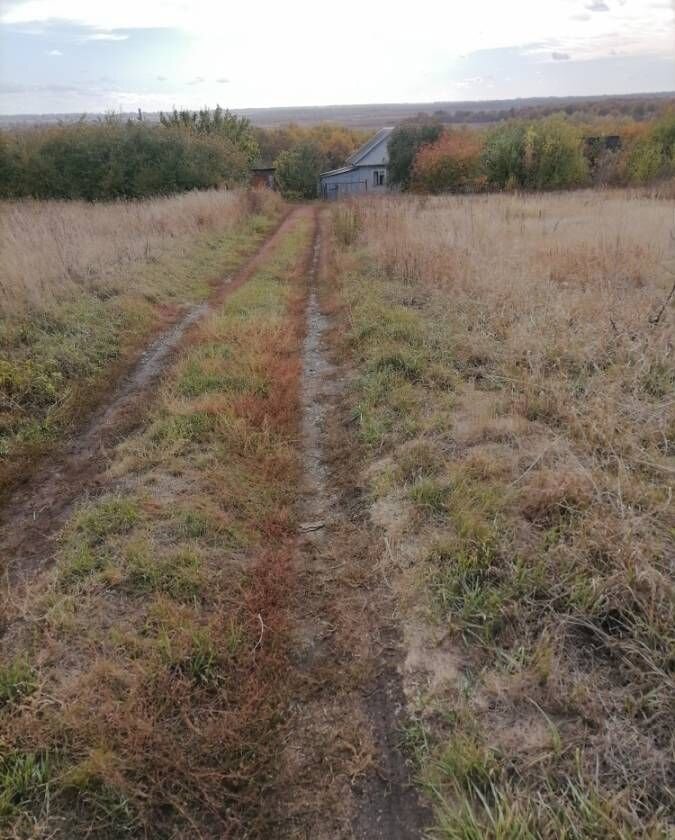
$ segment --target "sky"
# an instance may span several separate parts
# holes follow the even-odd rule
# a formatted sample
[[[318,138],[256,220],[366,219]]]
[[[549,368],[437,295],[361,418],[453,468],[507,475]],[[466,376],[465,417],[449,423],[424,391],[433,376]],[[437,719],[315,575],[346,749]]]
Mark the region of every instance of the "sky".
[[[232,108],[282,106],[499,99],[521,97],[614,94],[675,90],[675,0],[377,0],[341,0],[336,4],[317,0],[41,0],[0,0],[0,114],[126,111],[223,105]]]

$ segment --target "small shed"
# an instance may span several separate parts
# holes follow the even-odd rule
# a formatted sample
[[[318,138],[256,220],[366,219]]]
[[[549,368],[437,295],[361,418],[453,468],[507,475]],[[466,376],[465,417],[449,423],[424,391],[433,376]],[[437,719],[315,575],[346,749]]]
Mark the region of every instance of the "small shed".
[[[275,173],[276,169],[274,165],[270,163],[256,160],[251,168],[251,186],[256,187],[265,187],[271,189],[275,189]]]
[[[388,143],[393,127],[388,127],[379,130],[373,137],[347,158],[344,166],[322,173],[319,177],[319,196],[327,201],[355,194],[385,193],[388,189],[388,168],[389,162]]]

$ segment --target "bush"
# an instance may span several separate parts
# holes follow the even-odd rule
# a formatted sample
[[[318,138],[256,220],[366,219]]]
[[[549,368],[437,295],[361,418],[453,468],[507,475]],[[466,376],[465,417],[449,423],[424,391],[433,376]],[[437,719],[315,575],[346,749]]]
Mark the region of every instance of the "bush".
[[[219,135],[202,135],[174,127],[149,126],[141,122],[125,124],[108,123],[61,126],[4,134],[0,146],[0,197],[9,198],[23,197],[101,200],[116,198],[137,198],[240,183],[248,179],[248,161],[245,152],[226,137]]]
[[[462,130],[445,131],[435,143],[421,147],[415,158],[412,170],[411,186],[414,191],[436,193],[451,191],[479,190],[485,180],[482,167],[483,136],[476,131]]]
[[[626,156],[624,167],[624,179],[630,184],[643,184],[655,180],[660,174],[664,174],[665,162],[661,146],[654,139],[646,138],[635,143]]]
[[[665,162],[671,165],[675,160],[675,109],[671,109],[664,114],[654,125],[652,135],[654,142],[658,145]]]
[[[491,131],[486,142],[484,162],[488,182],[502,188],[558,189],[576,186],[584,183],[588,175],[588,167],[583,152],[583,138],[580,130],[561,115],[526,123],[508,123]]]
[[[510,122],[500,126],[489,132],[486,140],[483,161],[485,173],[489,183],[500,188],[511,188],[524,185],[526,179],[525,174],[524,154],[525,124],[520,122]]]
[[[284,197],[291,199],[312,199],[317,197],[317,183],[319,174],[326,169],[327,165],[326,159],[321,149],[316,142],[305,141],[298,144],[289,150],[281,152],[276,161],[276,181]]]
[[[218,106],[212,111],[207,108],[198,111],[183,110],[179,112],[174,108],[173,112],[166,114],[160,111],[160,124],[167,128],[183,129],[197,135],[219,137],[223,138],[245,154],[249,166],[253,165],[260,152],[251,122],[248,118],[238,116]]]

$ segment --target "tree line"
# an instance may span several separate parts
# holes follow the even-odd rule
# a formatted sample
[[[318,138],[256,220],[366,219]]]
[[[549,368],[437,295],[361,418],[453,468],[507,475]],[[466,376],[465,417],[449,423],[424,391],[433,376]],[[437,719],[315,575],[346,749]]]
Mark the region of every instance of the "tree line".
[[[9,198],[25,197],[98,200],[121,198],[138,198],[220,186],[233,186],[246,182],[258,150],[252,127],[248,120],[217,108],[195,112],[184,111],[162,114],[159,125],[146,122],[139,111],[139,119],[123,122],[112,116],[95,123],[80,122],[73,124],[0,132],[0,197]]]
[[[142,197],[222,186],[230,187],[248,183],[253,166],[276,166],[278,186],[286,197],[304,199],[316,197],[316,181],[320,172],[342,164],[347,156],[366,140],[370,133],[327,124],[307,128],[294,125],[271,129],[255,128],[248,119],[218,107],[214,109],[180,110],[160,114],[159,124],[146,121],[140,111],[137,119],[123,121],[113,115],[94,123],[82,120],[77,123],[0,132],[0,198],[24,197],[99,200]]]
[[[159,123],[148,123],[140,112],[136,120],[123,121],[111,116],[98,121],[0,132],[0,199],[25,197],[97,200],[136,198],[214,187],[232,187],[247,183],[253,166],[275,166],[277,186],[287,199],[315,199],[319,173],[342,165],[349,154],[367,140],[371,132],[324,124],[312,127],[288,126],[271,129],[253,127],[249,120],[218,107],[196,111],[184,110],[161,114]],[[389,181],[400,188],[419,192],[478,191],[488,189],[563,189],[587,184],[608,185],[645,184],[675,172],[675,110],[668,110],[654,120],[613,124],[604,121],[582,124],[563,113],[542,118],[509,120],[488,129],[449,126],[423,116],[402,123],[391,133]]]
[[[424,193],[473,192],[488,189],[563,189],[586,185],[619,186],[646,184],[675,174],[675,110],[670,109],[653,121],[641,123],[631,122],[608,130],[606,125],[580,124],[561,114],[533,120],[510,120],[486,131],[467,128],[450,128],[434,121],[404,123],[393,131],[389,144],[390,162],[389,181],[403,189]]]

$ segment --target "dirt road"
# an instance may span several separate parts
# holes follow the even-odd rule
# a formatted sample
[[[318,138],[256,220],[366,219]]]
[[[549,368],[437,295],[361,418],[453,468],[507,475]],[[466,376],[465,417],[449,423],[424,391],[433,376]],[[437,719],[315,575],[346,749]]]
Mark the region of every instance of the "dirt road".
[[[116,444],[134,434],[152,403],[164,375],[189,342],[191,330],[220,306],[293,237],[296,228],[310,226],[314,233],[296,281],[300,314],[298,322],[303,339],[298,360],[299,378],[289,399],[297,408],[298,487],[291,490],[296,503],[297,531],[291,538],[293,585],[283,590],[288,601],[281,605],[289,627],[286,657],[291,666],[283,671],[284,710],[277,777],[266,784],[271,827],[254,836],[322,840],[418,840],[430,818],[419,800],[400,742],[406,711],[399,670],[402,659],[394,598],[378,560],[385,548],[369,517],[359,484],[359,456],[350,434],[346,390],[351,373],[339,352],[341,323],[331,285],[331,262],[327,214],[309,206],[293,210],[254,256],[232,276],[224,279],[209,302],[190,309],[150,345],[76,439],[43,465],[3,510],[0,550],[10,592],[16,592],[50,566],[58,535],[77,505],[116,490],[108,469]],[[275,622],[256,606],[261,635],[253,650],[253,661]],[[181,473],[181,463],[174,464],[176,476]]]
[[[307,211],[298,207],[285,217],[254,255],[232,275],[225,278],[214,290],[209,300],[190,308],[150,344],[122,380],[112,387],[110,397],[94,413],[80,433],[65,444],[59,453],[46,459],[29,481],[15,492],[0,512],[0,572],[14,584],[26,579],[49,563],[53,550],[53,541],[76,501],[86,495],[94,496],[101,491],[110,447],[127,435],[137,426],[152,399],[158,381],[193,327],[247,281],[270,252],[284,237],[298,214]]]
[[[316,233],[308,279],[301,401],[301,446],[304,475],[299,515],[300,542],[298,572],[301,581],[295,606],[293,657],[300,674],[301,689],[291,705],[285,787],[290,797],[279,804],[292,816],[282,835],[331,840],[413,840],[421,837],[430,818],[411,782],[410,769],[401,748],[401,735],[406,709],[397,666],[401,658],[391,591],[377,569],[376,557],[382,550],[358,490],[359,458],[348,432],[350,425],[345,393],[350,374],[338,353],[339,323],[334,311],[327,213],[322,213]],[[292,818],[296,810],[302,816],[297,822]]]

